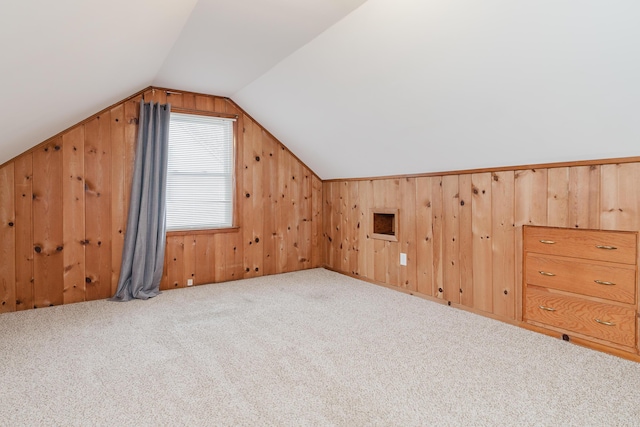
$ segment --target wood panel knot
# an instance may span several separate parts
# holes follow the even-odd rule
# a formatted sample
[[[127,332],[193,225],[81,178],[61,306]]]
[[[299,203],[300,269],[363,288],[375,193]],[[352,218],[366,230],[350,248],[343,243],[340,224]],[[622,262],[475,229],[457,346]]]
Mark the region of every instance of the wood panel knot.
[[[40,253],[42,252],[42,248],[40,246],[36,246],[35,245],[34,250],[36,253]]]

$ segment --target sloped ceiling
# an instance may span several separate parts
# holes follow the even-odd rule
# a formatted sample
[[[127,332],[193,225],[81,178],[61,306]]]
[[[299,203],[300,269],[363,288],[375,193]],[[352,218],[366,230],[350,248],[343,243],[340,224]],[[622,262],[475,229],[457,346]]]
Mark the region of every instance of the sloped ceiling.
[[[197,0],[111,0],[102,2],[82,0],[3,0],[0,10],[0,77],[3,84],[0,112],[0,164],[95,113],[149,85],[178,37]]]
[[[640,3],[635,0],[482,0],[235,0],[113,0],[106,2],[71,0],[11,0],[4,3],[0,16],[1,76],[5,84],[0,115],[0,163],[107,106],[151,84],[231,97],[323,178],[360,177],[640,155],[640,48]]]
[[[173,88],[222,96],[231,96],[257,78],[364,2],[365,0],[254,0],[233,1],[199,0],[177,41],[154,80],[156,86]]]
[[[363,177],[640,155],[640,1],[560,0],[393,0],[368,0],[364,5],[233,96],[236,100],[324,179],[342,177]]]
[[[365,1],[363,0],[113,0],[108,1],[86,0],[6,0],[0,9],[0,77],[4,83],[0,120],[0,164],[106,107],[152,84],[219,95],[232,95]]]

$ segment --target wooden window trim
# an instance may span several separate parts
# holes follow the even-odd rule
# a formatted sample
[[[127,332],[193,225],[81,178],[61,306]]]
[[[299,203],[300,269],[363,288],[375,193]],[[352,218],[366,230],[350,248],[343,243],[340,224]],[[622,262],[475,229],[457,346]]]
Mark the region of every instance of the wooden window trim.
[[[216,234],[237,232],[239,229],[239,217],[238,210],[239,190],[237,176],[238,171],[242,169],[239,163],[238,148],[238,121],[240,120],[239,115],[181,108],[179,107],[176,108],[172,107],[170,111],[180,114],[186,114],[206,116],[233,119],[233,139],[232,143],[233,149],[233,157],[232,162],[233,166],[232,177],[233,197],[232,204],[233,208],[232,217],[232,227],[193,229],[177,230],[166,231],[166,237],[176,236],[193,235]]]
[[[240,230],[240,226],[234,226],[232,227],[221,228],[201,229],[177,230],[171,231],[167,231],[166,234],[167,237],[183,236],[190,235],[205,235],[214,234],[235,233]]]

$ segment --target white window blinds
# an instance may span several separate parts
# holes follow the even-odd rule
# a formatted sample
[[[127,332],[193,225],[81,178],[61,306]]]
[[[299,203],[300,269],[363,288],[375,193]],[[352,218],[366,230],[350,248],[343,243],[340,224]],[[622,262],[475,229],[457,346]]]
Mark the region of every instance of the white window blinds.
[[[171,113],[170,120],[168,172],[167,179],[167,204],[166,215],[168,231],[174,230],[204,229],[228,227],[233,226],[233,120],[215,117],[175,113]]]

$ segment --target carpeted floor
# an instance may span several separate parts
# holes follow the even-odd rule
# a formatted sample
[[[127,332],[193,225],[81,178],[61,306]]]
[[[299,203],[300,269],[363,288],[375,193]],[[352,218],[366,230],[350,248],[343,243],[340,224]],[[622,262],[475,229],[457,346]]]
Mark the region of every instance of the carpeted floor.
[[[123,303],[99,301],[0,315],[0,425],[110,425],[190,425],[316,425],[320,426],[535,425],[640,425],[640,365],[492,320],[319,269],[307,271],[166,292],[152,300]]]

